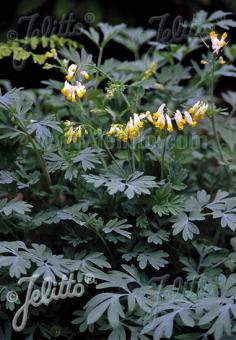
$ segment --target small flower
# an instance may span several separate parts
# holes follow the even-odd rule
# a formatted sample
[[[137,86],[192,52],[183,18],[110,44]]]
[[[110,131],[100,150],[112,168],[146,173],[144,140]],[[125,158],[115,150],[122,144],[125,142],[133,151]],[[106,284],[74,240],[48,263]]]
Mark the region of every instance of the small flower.
[[[161,129],[162,130],[163,130],[165,126],[165,122],[164,109],[166,105],[167,104],[161,104],[156,113],[155,111],[152,116],[153,120],[153,125],[156,127]]]
[[[194,113],[193,116],[194,120],[196,120],[203,119],[206,112],[208,108],[208,104],[202,103],[201,102],[198,108]]]
[[[140,128],[144,127],[143,126],[143,122],[141,120],[139,115],[135,113],[134,112],[133,118],[134,126]]]
[[[139,136],[139,128],[137,124],[136,126],[137,121],[136,124],[131,116],[129,121],[126,126],[125,131],[127,132],[129,139],[132,139]]]
[[[158,128],[160,128],[160,130],[163,130],[165,127],[165,118],[164,114],[160,114],[158,119],[155,123],[154,121],[154,126]]]
[[[163,84],[159,83],[156,83],[155,86],[156,89],[162,91],[164,91],[165,88]]]
[[[144,72],[145,78],[148,79],[152,76],[156,74],[156,63],[154,62],[152,62],[149,66]]]
[[[86,91],[86,89],[80,82],[76,81],[76,85],[72,85],[67,81],[65,81],[63,89],[62,88],[61,92],[67,99],[68,100],[72,101],[72,103],[76,103],[76,97],[80,99],[81,98],[85,95]]]
[[[223,64],[227,63],[226,62],[223,58],[221,55],[218,61],[218,63],[223,65]]]
[[[186,123],[186,122],[183,118],[182,113],[178,110],[176,110],[175,115],[175,119],[177,126],[179,130],[183,130],[184,126]]]
[[[202,64],[204,65],[209,63],[207,61],[202,59],[200,62]]]
[[[55,48],[50,49],[52,50],[46,52],[45,55],[46,58],[52,58],[56,59],[57,57],[57,52]]]
[[[195,127],[197,123],[198,122],[194,121],[192,117],[188,111],[184,111],[184,114],[185,120],[190,126]]]
[[[79,73],[83,76],[83,77],[85,80],[89,80],[90,78],[89,74],[84,70]]]
[[[218,38],[218,34],[216,34],[213,30],[211,33],[210,31],[210,36],[212,44],[213,53],[214,53],[218,54],[221,48],[226,47],[224,46],[228,43],[224,40],[227,38],[227,34],[225,31],[222,35],[220,41]]]
[[[79,137],[80,138],[82,134],[81,126],[79,126],[75,128],[73,128],[74,123],[73,123],[68,120],[64,122],[64,127],[65,125],[64,131],[64,135],[66,138],[66,142],[67,144],[76,143]]]
[[[65,131],[64,135],[66,138],[66,143],[69,144],[71,143],[73,139],[74,131],[73,127],[71,126],[70,128]]]
[[[171,119],[167,113],[166,115],[167,129],[167,131],[171,133],[172,131],[173,133],[173,127]]]
[[[68,68],[66,78],[68,81],[72,80],[73,77],[77,69],[77,65],[73,64],[71,64]]]

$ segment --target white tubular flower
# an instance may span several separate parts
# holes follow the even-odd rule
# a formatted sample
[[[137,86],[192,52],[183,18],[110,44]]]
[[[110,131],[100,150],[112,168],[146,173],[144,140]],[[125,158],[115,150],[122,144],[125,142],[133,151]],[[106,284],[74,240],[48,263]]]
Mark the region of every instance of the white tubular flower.
[[[79,73],[83,76],[83,77],[85,80],[89,80],[90,78],[89,74],[84,70]]]
[[[164,109],[166,105],[164,102],[163,104],[161,104],[157,111],[157,112],[159,115],[163,115],[164,111]]]
[[[190,114],[193,114],[200,108],[201,102],[199,101],[195,103],[188,111]]]
[[[173,127],[171,119],[167,113],[166,115],[167,129],[168,132],[173,132]]]
[[[76,95],[79,99],[81,98],[85,95],[86,91],[85,87],[79,82],[77,81],[75,86],[68,83],[68,81],[65,81],[63,89],[62,88],[61,93],[69,100],[71,100],[74,104],[76,101]]]
[[[142,128],[143,127],[143,123],[140,119],[140,116],[138,114],[134,113],[133,117],[134,127]]]
[[[165,117],[163,113],[161,113],[158,118],[157,122],[155,124],[156,127],[160,128],[160,130],[163,130],[165,126]]]
[[[208,108],[208,104],[202,103],[201,104],[198,110],[194,113],[193,118],[197,120],[199,119],[203,119],[206,112]]]
[[[86,90],[85,86],[80,83],[81,82],[76,81],[75,91],[76,91],[77,96],[79,99],[83,97],[86,93]]]
[[[198,122],[194,121],[192,117],[188,111],[185,111],[184,114],[185,119],[188,124],[193,127],[195,127],[197,123]]]
[[[186,123],[186,122],[183,118],[182,113],[178,110],[176,110],[175,115],[175,119],[177,126],[179,130],[183,130],[184,126]]]
[[[150,112],[151,111],[146,111],[145,114],[146,119],[151,123],[153,123],[153,118]]]
[[[75,64],[71,64],[68,69],[67,73],[66,78],[68,81],[72,80],[73,77],[77,69],[77,65]]]
[[[213,53],[214,53],[218,54],[221,48],[222,48],[227,44],[225,40],[227,38],[227,34],[226,32],[222,34],[220,41],[218,38],[218,34],[216,34],[213,30],[211,33],[210,31],[210,36],[212,44]]]

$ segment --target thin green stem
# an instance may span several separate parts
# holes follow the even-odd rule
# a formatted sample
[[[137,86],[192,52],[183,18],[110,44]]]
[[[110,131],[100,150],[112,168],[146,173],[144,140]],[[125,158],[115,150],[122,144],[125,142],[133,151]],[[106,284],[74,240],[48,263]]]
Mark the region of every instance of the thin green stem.
[[[107,73],[100,69],[100,67],[94,65],[88,64],[84,66],[86,66],[92,67],[93,68],[102,74],[113,83],[114,83],[114,81]],[[124,100],[127,105],[127,107],[130,107],[131,105],[128,100],[125,94],[121,91],[119,91]]]
[[[132,172],[135,172],[136,171],[135,156],[135,147],[133,142],[131,140],[130,145],[131,154],[132,166]]]
[[[163,146],[162,150],[161,161],[161,180],[165,179],[164,178],[164,168],[165,158],[165,154],[166,148],[167,138],[165,137]]]
[[[124,171],[115,158],[111,152],[106,142],[102,137],[101,135],[101,139],[106,150],[116,165],[121,171],[124,177],[126,177],[126,175]]]
[[[87,130],[89,130],[89,134],[97,150],[99,150],[98,144],[95,137],[94,136],[90,129]],[[105,169],[107,170],[107,168],[108,168],[105,160],[104,157],[100,156],[100,159]]]
[[[224,157],[223,151],[221,145],[217,131],[215,121],[214,106],[214,83],[215,65],[215,58],[213,55],[212,60],[211,79],[210,89],[211,105],[212,114],[210,118],[211,120],[212,128],[216,143],[217,148],[220,156],[221,161],[224,163],[226,163]],[[225,170],[228,176],[230,176],[230,173],[228,168],[225,164],[224,166]]]
[[[97,62],[97,66],[99,69],[101,64],[103,52],[103,47],[100,47],[99,50],[98,60]]]
[[[36,144],[34,140],[30,134],[27,131],[25,127],[20,121],[17,116],[16,119],[20,128],[21,128],[24,133],[28,138],[31,145],[32,145],[33,149],[41,167],[42,171],[44,175],[44,177],[48,187],[50,187],[52,184],[51,179],[46,167],[45,161],[37,148]]]

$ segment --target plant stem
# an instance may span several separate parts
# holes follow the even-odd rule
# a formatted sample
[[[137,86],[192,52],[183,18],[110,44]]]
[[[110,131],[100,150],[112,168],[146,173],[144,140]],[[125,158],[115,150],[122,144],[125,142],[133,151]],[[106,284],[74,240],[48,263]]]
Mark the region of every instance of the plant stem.
[[[105,139],[101,137],[101,139],[106,150],[116,165],[121,171],[124,177],[126,177],[126,175],[124,171],[115,158],[109,149],[109,148],[105,140],[103,140]]]
[[[113,83],[114,83],[114,80],[105,72],[98,67],[98,66],[88,64],[84,66],[88,66],[93,68],[102,74]],[[128,109],[131,105],[128,100],[125,94],[121,91],[119,91],[124,100],[127,105]]]
[[[166,146],[167,138],[165,137],[163,146],[162,150],[161,163],[161,180],[165,179],[164,178],[164,168],[165,156]]]
[[[212,60],[211,81],[210,90],[211,104],[212,114],[210,118],[212,126],[213,133],[215,138],[216,144],[220,157],[221,161],[224,163],[226,163],[224,157],[223,152],[219,138],[216,128],[215,120],[215,116],[213,111],[214,109],[214,82],[215,64],[215,58],[213,55]],[[225,170],[227,174],[227,176],[230,176],[230,172],[226,165],[224,165]]]
[[[89,134],[91,138],[92,139],[95,146],[98,151],[99,149],[99,148],[96,140],[92,132],[92,130],[91,132],[89,128],[88,131],[89,129]],[[107,170],[107,168],[108,168],[105,160],[104,157],[100,156],[100,159],[105,169]]]
[[[135,158],[135,150],[134,143],[131,141],[130,144],[131,152],[132,166],[132,171],[134,172],[136,171]],[[133,145],[131,144],[133,143]]]
[[[103,52],[103,47],[100,47],[99,50],[98,60],[97,62],[97,66],[99,69],[101,64]]]
[[[41,167],[42,171],[44,175],[44,177],[48,187],[50,187],[52,184],[51,179],[46,167],[45,161],[37,148],[36,144],[34,140],[30,134],[27,131],[24,125],[19,121],[18,117],[16,117],[18,124],[27,137],[28,137],[29,141],[32,146]]]

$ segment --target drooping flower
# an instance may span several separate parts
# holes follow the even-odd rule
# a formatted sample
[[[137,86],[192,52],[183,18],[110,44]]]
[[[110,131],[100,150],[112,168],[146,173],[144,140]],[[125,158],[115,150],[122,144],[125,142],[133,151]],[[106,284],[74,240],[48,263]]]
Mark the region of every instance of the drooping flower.
[[[171,133],[172,131],[173,133],[173,127],[171,119],[169,115],[167,113],[166,115],[167,129],[167,131]]]
[[[85,80],[89,80],[90,78],[89,73],[88,75],[87,71],[84,70],[80,72],[80,73]]]
[[[198,122],[194,121],[192,117],[188,111],[184,111],[184,114],[185,120],[190,126],[195,127],[197,123]]]
[[[63,89],[62,88],[61,92],[66,98],[74,103],[76,103],[76,98],[80,99],[81,98],[85,95],[86,91],[86,89],[80,82],[76,81],[76,85],[72,85],[67,81],[65,81]]]
[[[153,116],[154,121],[153,123],[155,127],[160,128],[162,130],[164,129],[165,125],[165,120],[164,109],[166,105],[164,102],[163,104],[161,104],[157,111],[158,112],[153,113],[152,118]]]
[[[66,142],[67,144],[76,143],[79,137],[80,138],[82,134],[82,131],[81,126],[75,127],[74,129],[73,124],[75,123],[73,123],[68,120],[64,122],[64,127],[65,125],[64,131],[64,135],[66,138]]]
[[[176,110],[175,113],[175,119],[177,126],[179,130],[183,130],[184,126],[186,123],[186,122],[183,117],[181,112],[178,110]]]
[[[193,116],[194,120],[196,120],[203,119],[206,112],[208,108],[208,104],[202,103],[201,102],[197,110],[195,110],[195,113],[194,111]]]
[[[145,78],[148,79],[152,76],[155,75],[156,71],[156,63],[154,62],[152,62],[149,66],[144,72]]]
[[[213,53],[214,53],[218,54],[221,48],[226,47],[224,46],[228,43],[224,40],[227,38],[227,33],[225,32],[222,34],[221,39],[218,39],[218,34],[216,34],[213,30],[211,33],[210,31],[210,36],[212,45]]]
[[[77,69],[77,65],[75,64],[71,64],[68,68],[66,78],[68,81],[72,80],[75,73]]]

